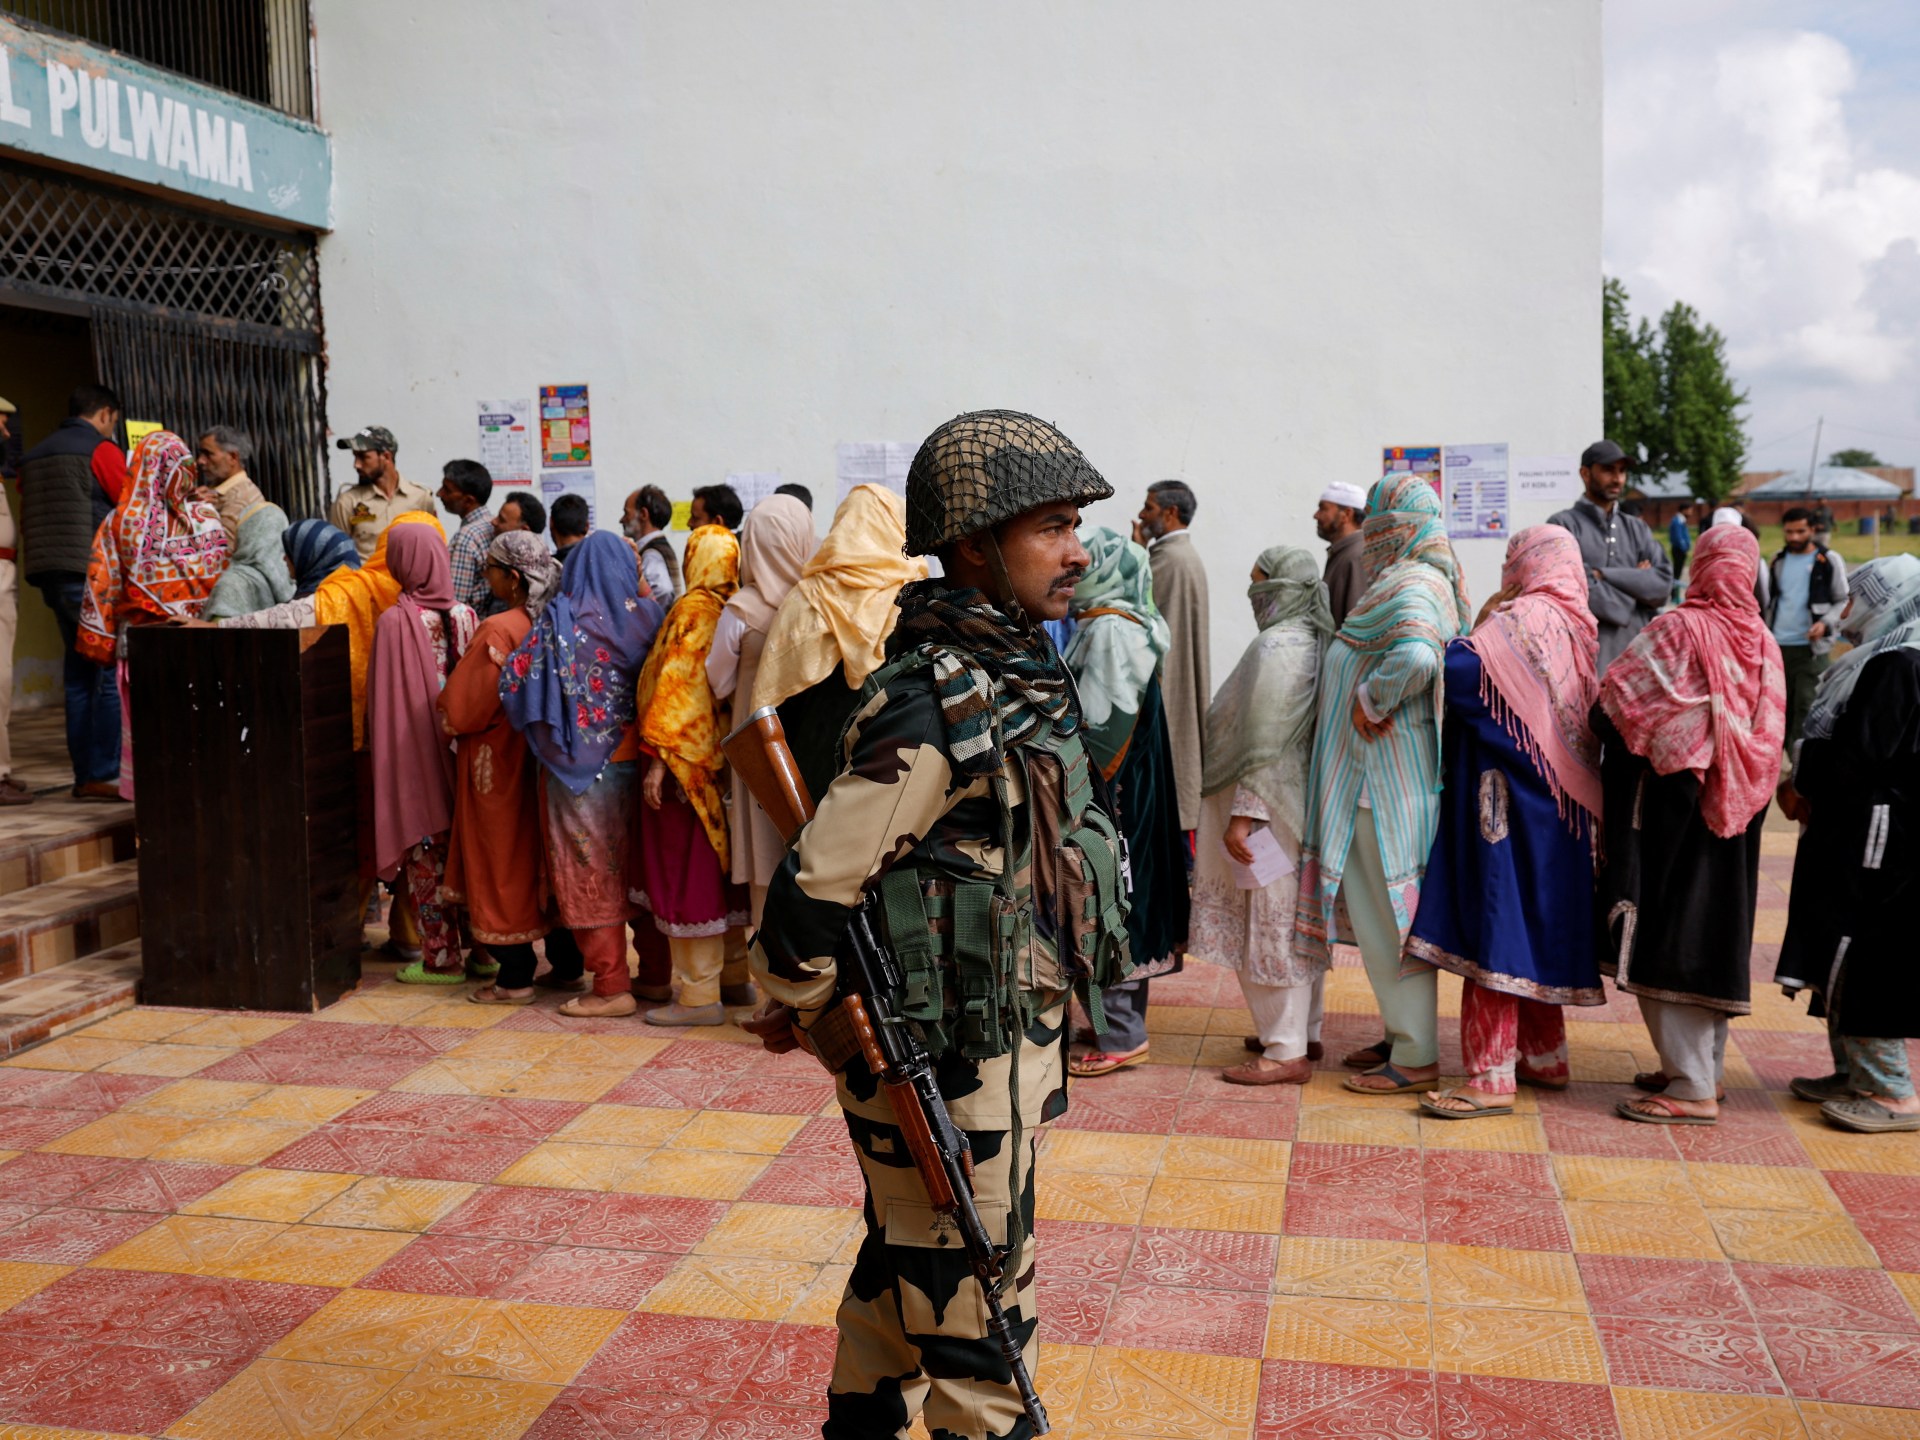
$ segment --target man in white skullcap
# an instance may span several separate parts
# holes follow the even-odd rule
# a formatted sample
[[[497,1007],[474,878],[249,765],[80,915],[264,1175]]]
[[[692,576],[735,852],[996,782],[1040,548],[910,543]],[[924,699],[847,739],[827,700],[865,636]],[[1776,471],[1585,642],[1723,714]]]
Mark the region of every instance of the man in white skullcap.
[[[1319,538],[1329,545],[1323,575],[1328,590],[1330,607],[1336,629],[1367,587],[1361,526],[1367,501],[1365,489],[1353,484],[1338,482],[1329,484],[1322,493],[1313,518]]]

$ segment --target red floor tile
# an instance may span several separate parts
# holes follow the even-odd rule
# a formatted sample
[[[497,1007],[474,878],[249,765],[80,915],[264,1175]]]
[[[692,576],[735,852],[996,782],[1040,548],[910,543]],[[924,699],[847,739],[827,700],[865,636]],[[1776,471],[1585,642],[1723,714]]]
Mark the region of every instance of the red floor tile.
[[[1280,1239],[1273,1235],[1153,1228],[1140,1229],[1124,1274],[1129,1284],[1243,1291],[1267,1295],[1272,1288]]]
[[[825,1407],[805,1408],[754,1401],[739,1400],[715,1409],[707,1433],[708,1440],[817,1440],[826,1417]]]
[[[198,1072],[196,1078],[271,1084],[333,1085],[339,1083],[344,1072],[342,1057],[338,1054],[292,1050],[263,1053],[257,1048],[239,1052]],[[431,1056],[366,1053],[352,1056],[350,1070],[354,1083],[361,1088],[383,1088],[393,1085],[421,1067]],[[334,1028],[357,1030],[357,1026],[342,1025]]]
[[[649,1393],[643,1394],[576,1384],[563,1391],[524,1434],[523,1440],[615,1440],[619,1437],[644,1437],[648,1440],[707,1440],[718,1406],[704,1399]]]
[[[645,1070],[691,1070],[722,1075],[731,1083],[745,1075],[763,1070],[784,1070],[797,1074],[823,1074],[817,1062],[802,1053],[791,1059],[772,1056],[759,1046],[688,1038],[677,1040],[641,1067]],[[630,1025],[625,1033],[633,1033]]]
[[[132,1162],[125,1159],[77,1155],[28,1153],[0,1165],[0,1195],[10,1202],[40,1205],[49,1205],[68,1200],[126,1170]]]
[[[782,1156],[824,1156],[838,1159],[851,1157],[849,1136],[845,1120],[838,1115],[816,1117],[806,1122],[780,1152]]]
[[[687,1397],[722,1402],[732,1399],[746,1377],[752,1373],[778,1327],[764,1322],[709,1319],[639,1312],[625,1321],[577,1377],[579,1385]]]
[[[494,1298],[575,1306],[592,1306],[634,1309],[678,1262],[678,1256],[637,1251],[605,1249],[583,1246],[553,1246],[540,1251],[521,1271],[495,1288]]]
[[[1764,1394],[1784,1393],[1758,1326],[1726,1321],[1651,1320],[1644,1317],[1602,1316],[1595,1321],[1613,1384],[1650,1388]]]
[[[332,1124],[323,1126],[268,1158],[271,1167],[485,1183],[504,1171],[538,1143],[534,1136],[511,1138],[362,1128]]]
[[[576,1203],[574,1222],[565,1233],[565,1241],[571,1245],[666,1253],[689,1252],[726,1214],[728,1207],[724,1202],[669,1196],[614,1194],[589,1194]]]
[[[1268,1361],[1262,1368],[1254,1431],[1255,1440],[1354,1440],[1358,1437],[1380,1437],[1384,1440],[1436,1440],[1439,1435],[1433,1379],[1427,1372],[1289,1361]]]
[[[1273,1095],[1269,1086],[1266,1092],[1239,1091],[1235,1093],[1259,1095],[1248,1100],[1196,1098],[1191,1094],[1180,1103],[1171,1128],[1173,1134],[1253,1139],[1291,1140],[1296,1132],[1299,1108],[1297,1093]]]
[[[0,1105],[104,1111],[114,1109],[173,1082],[167,1077],[89,1072],[72,1073],[21,1068],[1,1071],[0,1075],[19,1078],[0,1091]]]
[[[73,1272],[0,1314],[0,1334],[14,1340],[42,1343],[83,1342],[98,1347],[122,1345],[171,1349],[185,1353],[234,1355],[250,1359],[282,1338],[338,1293],[331,1288],[88,1268]]]
[[[485,1186],[428,1227],[429,1234],[465,1235],[543,1243],[558,1243],[586,1216],[589,1203],[606,1197],[568,1189],[510,1186]]]
[[[1428,1192],[1465,1191],[1479,1195],[1552,1198],[1558,1194],[1547,1155],[1465,1150],[1435,1150],[1423,1152],[1423,1181]]]
[[[1479,1195],[1463,1190],[1425,1191],[1426,1232],[1429,1242],[1514,1249],[1571,1251],[1572,1241],[1559,1200],[1496,1194]]]
[[[414,1058],[416,1066],[472,1038],[472,1031],[456,1027],[346,1024],[322,1021],[306,1021],[279,1032],[249,1048],[249,1053],[274,1055],[301,1053],[320,1056],[353,1057],[375,1055],[390,1058]]]
[[[864,1198],[864,1184],[857,1161],[843,1151],[843,1155],[833,1160],[823,1156],[782,1154],[774,1159],[742,1198],[750,1201],[830,1207],[858,1206]]]
[[[1288,1182],[1324,1187],[1354,1187],[1372,1190],[1413,1190],[1421,1184],[1420,1151],[1414,1147],[1308,1143],[1293,1144]]]
[[[93,1210],[68,1206],[55,1206],[43,1210],[0,1233],[0,1260],[56,1264],[83,1265],[156,1223],[153,1215],[141,1212]]]
[[[358,1288],[419,1294],[497,1298],[502,1287],[525,1269],[547,1247],[534,1243],[476,1236],[428,1234],[421,1235],[357,1284]]]
[[[1049,1279],[1094,1281],[1117,1284],[1135,1245],[1136,1229],[1131,1226],[1038,1219],[1035,1232],[1039,1249],[1038,1274]]]
[[[1859,1330],[1891,1334],[1920,1335],[1920,1323],[1900,1291],[1883,1272],[1861,1268],[1806,1267],[1736,1263],[1733,1268],[1754,1312],[1763,1323],[1790,1327]]]
[[[838,1333],[830,1327],[783,1324],[776,1326],[764,1351],[741,1383],[736,1399],[744,1403],[810,1408],[820,1404],[831,1378]]]
[[[1636,1093],[1626,1086],[1605,1087],[1611,1092],[1604,1112],[1555,1108],[1541,1110],[1543,1130],[1551,1153],[1625,1158],[1676,1159],[1678,1154],[1670,1138],[1671,1128],[1629,1122],[1612,1113],[1614,1104]]]
[[[739,1077],[718,1071],[684,1068],[668,1068],[648,1065],[641,1067],[602,1096],[603,1103],[669,1108],[704,1109],[735,1083]],[[844,1143],[845,1130],[843,1125],[841,1130]]]
[[[1731,1266],[1722,1262],[1613,1256],[1581,1253],[1575,1256],[1592,1313],[1656,1321],[1710,1319],[1746,1323],[1753,1318]]]
[[[157,1214],[172,1213],[241,1173],[245,1167],[177,1162],[135,1161],[77,1195],[77,1202],[89,1208],[135,1210]]]
[[[710,1108],[763,1113],[807,1115],[817,1112],[835,1096],[835,1083],[816,1067],[814,1075],[796,1076],[780,1073],[755,1072],[741,1079],[716,1096],[710,1104]]]
[[[1111,1280],[1056,1279],[1042,1272],[1037,1275],[1035,1290],[1041,1340],[1053,1344],[1098,1345],[1113,1308],[1117,1287]]]
[[[26,1150],[35,1148],[71,1131],[99,1119],[110,1111],[8,1105],[0,1101],[0,1149]]]
[[[1104,1079],[1098,1092],[1090,1085],[1077,1085],[1073,1088],[1067,1113],[1054,1123],[1061,1128],[1112,1133],[1164,1134],[1169,1132],[1180,1105],[1178,1099],[1159,1096],[1128,1097],[1103,1087],[1116,1076]]]
[[[1772,1357],[1793,1396],[1843,1404],[1920,1409],[1920,1337],[1837,1330],[1766,1325],[1763,1329]]]
[[[1208,1354],[1260,1358],[1265,1343],[1268,1311],[1268,1295],[1237,1291],[1155,1286],[1130,1283],[1121,1287],[1106,1322],[1104,1344],[1149,1349],[1194,1351]],[[1043,1309],[1042,1326],[1048,1323]]]
[[[1609,1390],[1605,1386],[1500,1377],[1442,1374],[1435,1378],[1440,1434],[1451,1440],[1620,1440],[1621,1434]]]
[[[249,1357],[235,1354],[185,1353],[167,1349],[126,1345],[97,1346],[85,1341],[20,1342],[0,1337],[0,1415],[19,1422],[101,1429],[127,1434],[158,1434],[247,1366]]]
[[[1290,1185],[1285,1196],[1284,1231],[1289,1235],[1410,1241],[1417,1242],[1425,1239],[1425,1219],[1419,1190],[1380,1193],[1364,1189]]]

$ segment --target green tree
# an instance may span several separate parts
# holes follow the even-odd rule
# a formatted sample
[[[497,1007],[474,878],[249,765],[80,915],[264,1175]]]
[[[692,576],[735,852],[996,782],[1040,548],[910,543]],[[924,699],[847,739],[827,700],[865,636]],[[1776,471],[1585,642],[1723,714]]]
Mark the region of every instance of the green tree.
[[[1872,451],[1858,448],[1844,448],[1833,453],[1826,460],[1827,466],[1843,468],[1870,468],[1882,466],[1883,462]]]
[[[1635,325],[1629,312],[1627,292],[1619,280],[1605,279],[1603,289],[1603,434],[1617,442],[1638,460],[1641,474],[1664,475],[1662,424],[1659,393],[1659,360],[1653,331],[1644,318]]]
[[[1740,412],[1747,404],[1747,393],[1737,388],[1726,364],[1724,337],[1689,306],[1678,301],[1661,317],[1658,333],[1659,394],[1663,425],[1662,468],[1686,472],[1693,495],[1714,504],[1731,494],[1740,477],[1746,442]]]

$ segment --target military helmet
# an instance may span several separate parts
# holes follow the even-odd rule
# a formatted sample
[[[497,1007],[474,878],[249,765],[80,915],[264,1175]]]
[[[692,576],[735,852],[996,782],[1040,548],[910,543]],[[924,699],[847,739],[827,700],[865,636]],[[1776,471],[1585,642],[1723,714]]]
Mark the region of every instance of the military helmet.
[[[919,448],[909,470],[906,486],[906,552],[922,556],[1042,504],[1061,501],[1086,503],[1111,497],[1115,492],[1071,441],[1053,425],[1029,415],[1007,410],[984,410],[961,414],[936,429]]]

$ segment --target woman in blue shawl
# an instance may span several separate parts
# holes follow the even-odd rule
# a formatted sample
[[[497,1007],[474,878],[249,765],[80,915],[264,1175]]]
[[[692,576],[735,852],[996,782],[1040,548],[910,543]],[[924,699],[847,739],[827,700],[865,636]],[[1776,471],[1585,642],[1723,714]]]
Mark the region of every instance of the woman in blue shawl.
[[[310,597],[325,579],[340,568],[360,569],[361,558],[350,537],[327,521],[309,518],[295,522],[280,533],[280,540],[293,581],[292,599]]]
[[[638,1009],[625,966],[625,923],[638,912],[627,896],[632,876],[633,799],[638,748],[634,733],[636,680],[664,614],[656,601],[640,593],[638,565],[631,546],[609,532],[595,531],[571,549],[558,592],[502,668],[499,691],[508,720],[523,734],[542,768],[542,814],[550,881],[562,924],[572,932],[594,977],[593,994],[569,1001],[558,1013],[575,1017],[627,1015]]]

